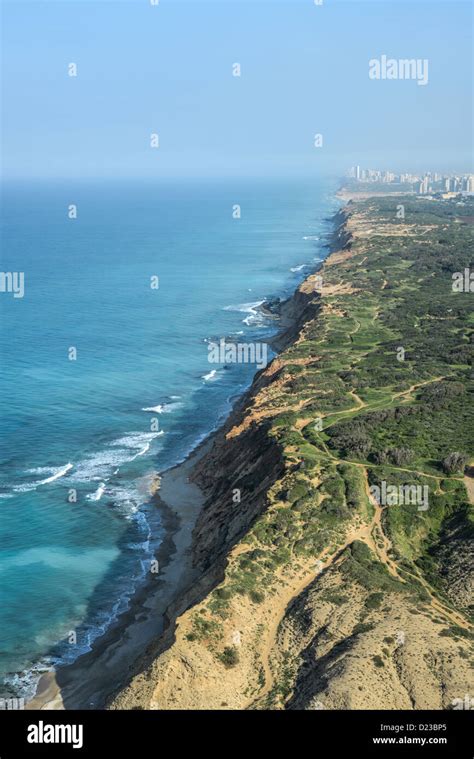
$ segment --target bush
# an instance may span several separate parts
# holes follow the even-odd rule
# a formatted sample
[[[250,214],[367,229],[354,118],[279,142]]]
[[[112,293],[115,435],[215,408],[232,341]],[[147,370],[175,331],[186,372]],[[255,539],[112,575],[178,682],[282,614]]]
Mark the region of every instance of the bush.
[[[231,668],[237,665],[239,661],[239,655],[237,650],[235,646],[228,646],[224,648],[224,651],[220,654],[219,658],[226,668]]]
[[[352,633],[352,634],[356,635],[358,634],[362,634],[369,631],[373,629],[374,625],[371,623],[358,622],[354,627]]]
[[[358,422],[351,421],[337,424],[333,428],[328,430],[330,440],[328,441],[331,448],[340,449],[345,456],[365,457],[372,445],[372,442],[362,425]]]
[[[300,482],[298,482],[286,492],[286,500],[292,503],[297,501],[303,498],[307,495],[307,486]]]
[[[365,602],[366,609],[378,609],[383,601],[384,594],[380,592],[376,592],[368,596]]]
[[[403,466],[409,464],[413,460],[414,456],[414,451],[408,448],[392,448],[387,451],[387,455],[389,459],[394,465],[399,466]]]
[[[253,590],[248,594],[250,598],[253,603],[257,603],[259,604],[263,602],[265,597],[263,593],[261,591]]]
[[[220,588],[216,589],[215,594],[219,600],[228,600],[231,598],[232,594],[231,590],[228,588]]]
[[[467,462],[467,457],[465,454],[458,452],[453,452],[444,458],[442,462],[442,467],[444,471],[448,474],[453,474],[457,472],[463,472],[466,466]]]

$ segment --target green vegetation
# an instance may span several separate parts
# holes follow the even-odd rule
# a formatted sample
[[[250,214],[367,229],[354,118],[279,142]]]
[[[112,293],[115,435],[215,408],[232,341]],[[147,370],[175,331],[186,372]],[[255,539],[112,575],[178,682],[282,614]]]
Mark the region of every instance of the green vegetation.
[[[306,324],[300,339],[283,352],[268,391],[259,398],[259,413],[266,417],[270,435],[279,445],[285,464],[284,474],[268,493],[266,509],[252,524],[245,537],[244,550],[228,564],[223,584],[208,596],[207,609],[218,625],[212,631],[207,620],[195,625],[192,634],[201,640],[219,631],[219,619],[225,619],[239,595],[258,605],[274,592],[282,572],[305,562],[308,566],[322,555],[341,554],[340,569],[349,585],[355,582],[368,591],[364,612],[368,615],[380,609],[388,593],[409,593],[414,607],[430,603],[433,592],[446,604],[449,580],[443,550],[453,528],[459,541],[473,538],[473,516],[462,477],[473,456],[474,416],[472,366],[474,335],[473,294],[452,292],[452,274],[474,266],[467,252],[472,249],[472,224],[458,222],[474,218],[474,200],[437,202],[407,196],[373,199],[357,203],[356,220],[362,219],[372,233],[351,239],[344,258],[323,268],[323,300],[314,299],[318,315]],[[427,509],[408,503],[384,504],[378,531],[345,547],[349,527],[370,525],[376,512],[367,489],[384,483],[401,488],[411,486],[427,491]],[[338,606],[348,601],[346,593],[326,592],[320,599]],[[218,657],[229,666],[234,655],[228,647]],[[371,629],[371,622],[358,622],[354,635]],[[440,634],[461,637],[462,633],[451,627]],[[396,217],[399,204],[404,205],[404,219]],[[372,657],[376,667],[385,666],[380,656]],[[287,692],[286,676],[280,686],[280,695]],[[390,570],[389,561],[397,562],[398,574]],[[386,547],[388,559],[380,560]]]
[[[238,664],[239,660],[239,656],[236,647],[232,646],[226,646],[219,657],[222,663],[228,668],[234,667]]]

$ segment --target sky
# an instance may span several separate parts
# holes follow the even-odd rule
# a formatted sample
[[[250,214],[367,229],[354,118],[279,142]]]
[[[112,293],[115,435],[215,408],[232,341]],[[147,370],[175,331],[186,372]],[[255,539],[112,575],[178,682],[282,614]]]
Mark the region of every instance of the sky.
[[[2,0],[2,102],[3,122],[1,152],[3,178],[124,177],[280,176],[321,173],[339,174],[354,164],[398,171],[472,171],[472,34],[470,2],[324,0],[321,6],[310,0],[160,0],[156,6],[149,0]],[[369,59],[396,58],[428,59],[428,84],[420,86],[416,80],[370,79]],[[159,149],[150,147],[150,134],[159,134]],[[69,63],[77,64],[77,77],[68,76]],[[240,63],[241,77],[233,76],[233,64]],[[322,134],[322,146],[314,147],[315,134]]]

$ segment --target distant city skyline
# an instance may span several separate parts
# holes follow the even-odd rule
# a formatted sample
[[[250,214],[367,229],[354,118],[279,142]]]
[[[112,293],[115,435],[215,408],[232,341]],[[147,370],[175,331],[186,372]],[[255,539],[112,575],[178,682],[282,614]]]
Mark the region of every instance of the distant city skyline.
[[[463,173],[453,172],[426,171],[419,173],[404,172],[400,173],[385,170],[365,168],[358,164],[349,169],[348,177],[360,183],[373,183],[409,185],[414,186],[418,194],[426,194],[432,192],[457,193],[474,193],[474,174],[467,172]]]

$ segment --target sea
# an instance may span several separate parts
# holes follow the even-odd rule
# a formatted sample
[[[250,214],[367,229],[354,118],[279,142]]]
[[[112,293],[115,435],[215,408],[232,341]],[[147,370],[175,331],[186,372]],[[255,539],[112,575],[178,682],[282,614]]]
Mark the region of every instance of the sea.
[[[24,292],[9,292],[6,279],[0,297],[0,394],[1,400],[0,485],[0,696],[32,697],[40,673],[71,661],[86,651],[129,604],[163,535],[159,512],[149,499],[151,477],[182,461],[226,417],[237,397],[249,386],[257,368],[253,363],[210,364],[210,345],[223,338],[234,343],[265,343],[276,330],[276,322],[263,314],[259,307],[271,298],[286,298],[327,255],[332,215],[339,209],[335,178],[274,179],[104,180],[10,181],[1,185],[1,272],[24,276]]]

